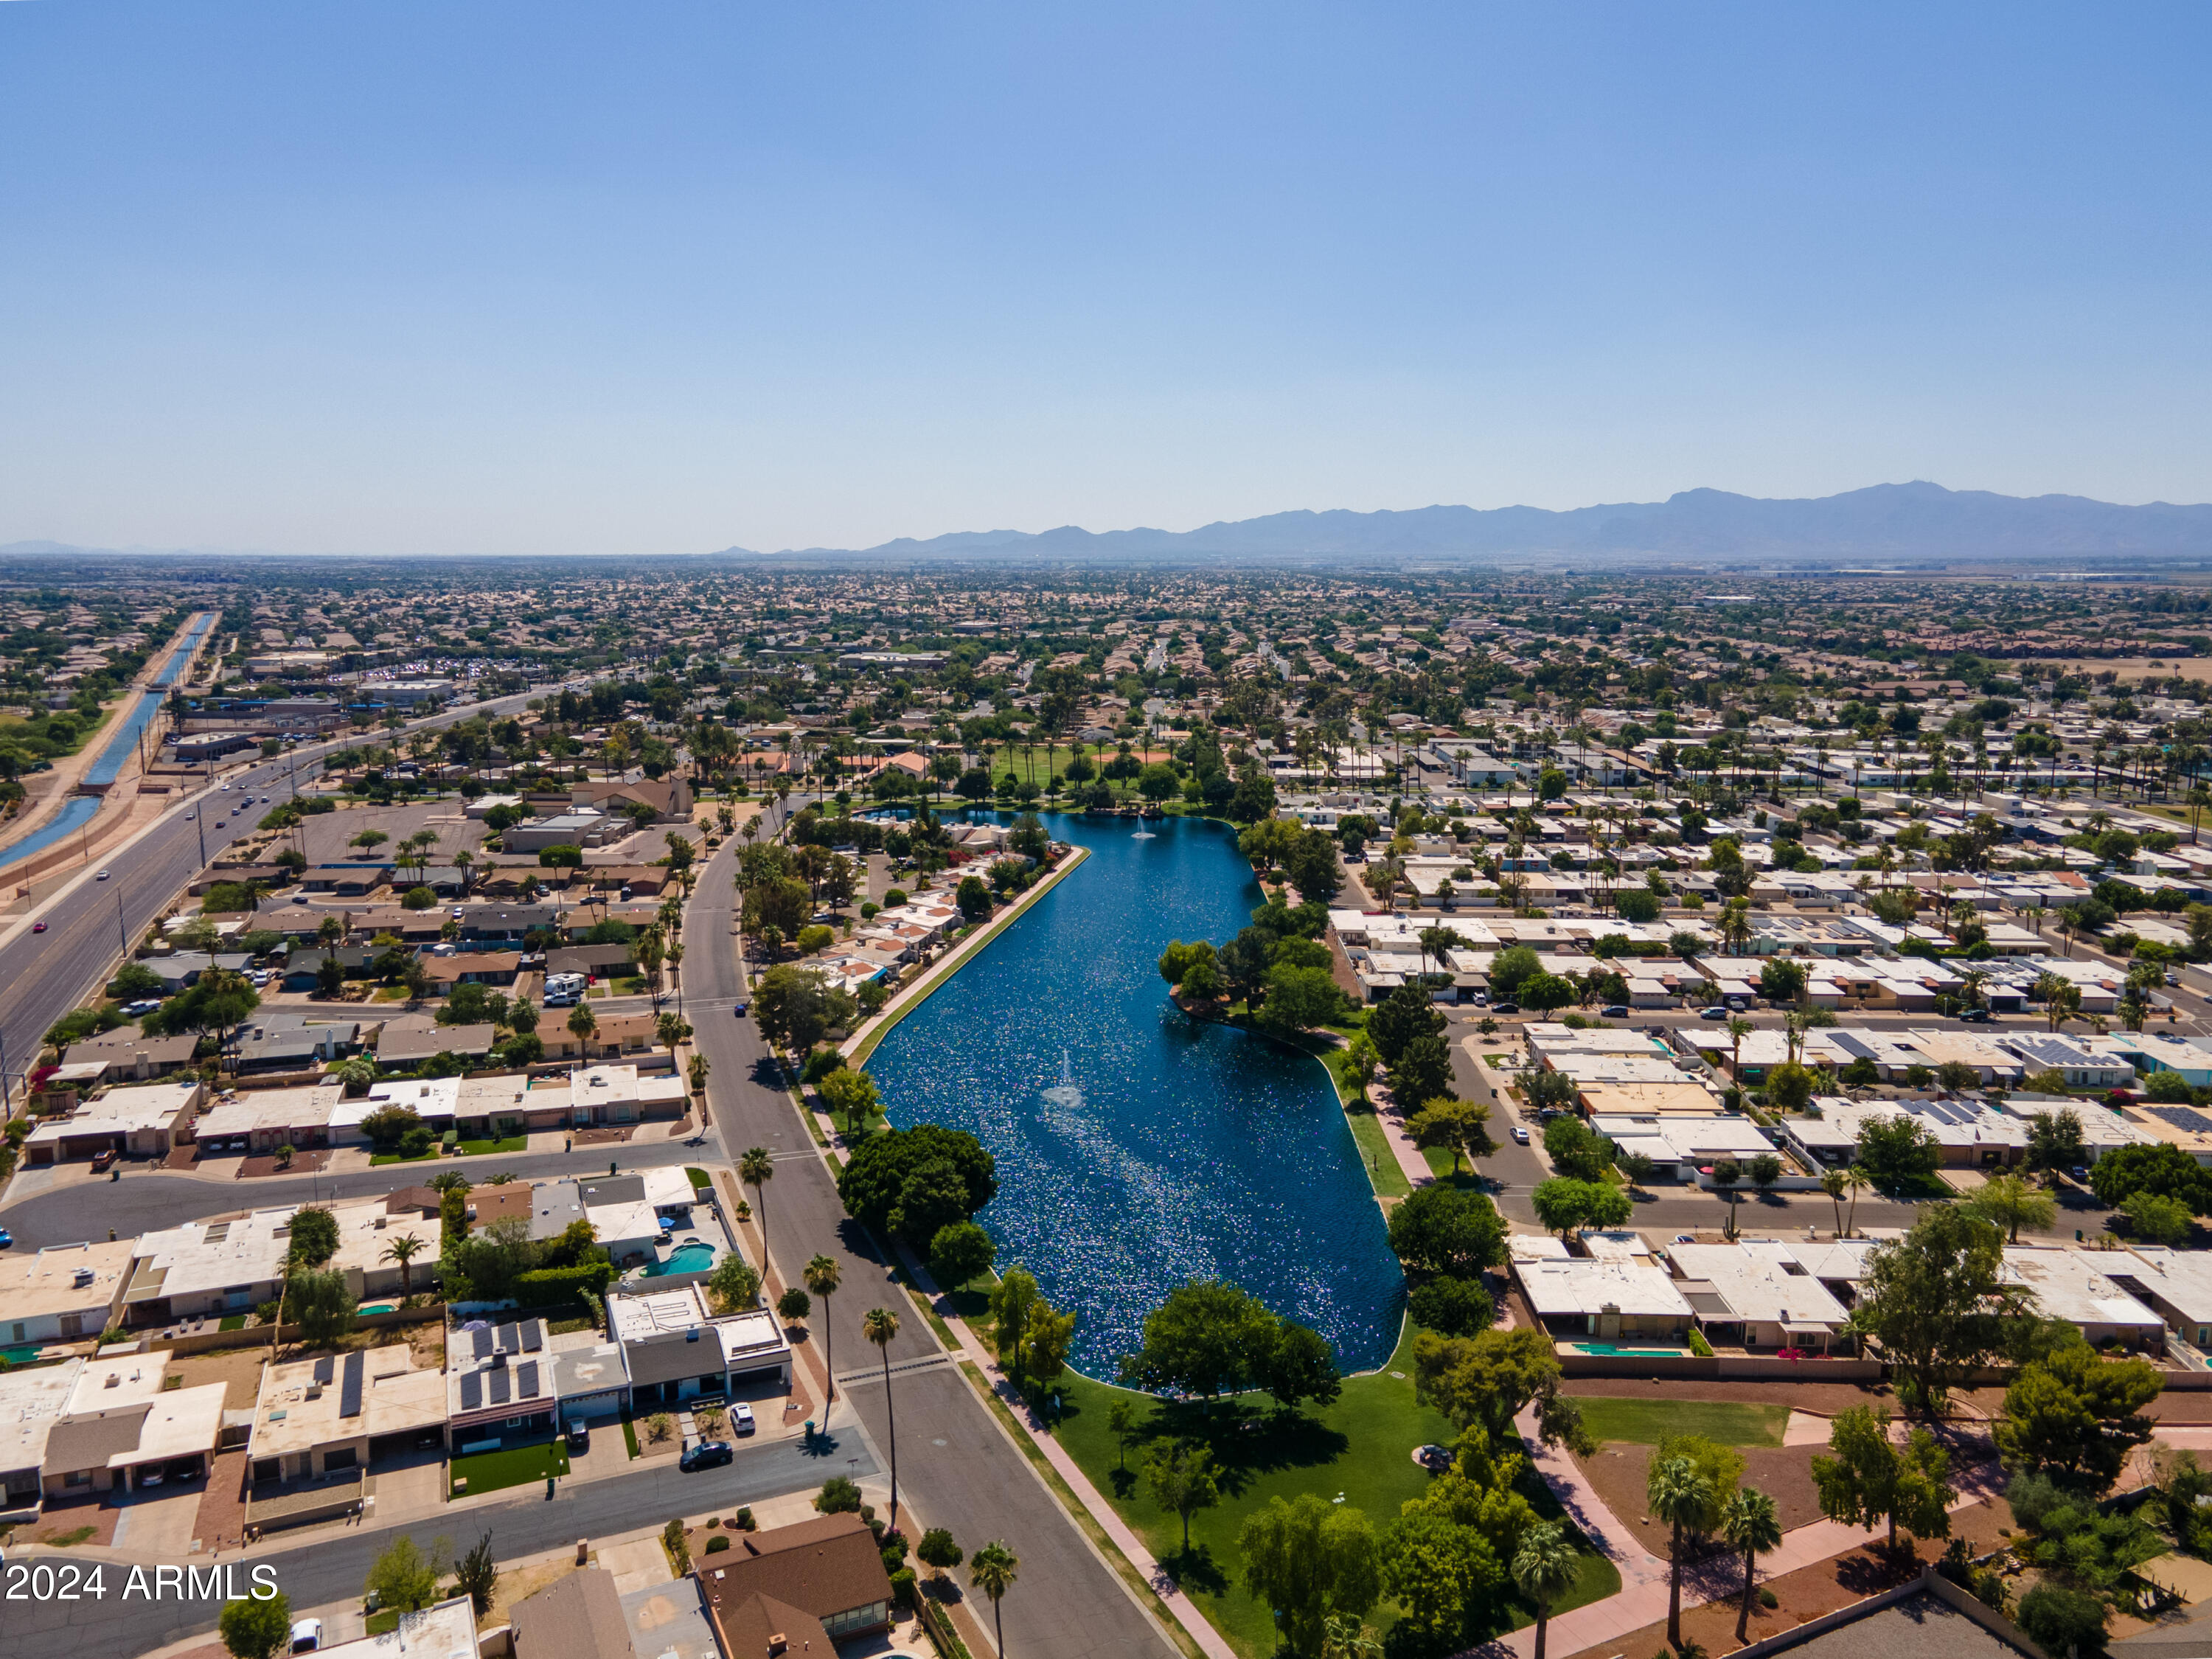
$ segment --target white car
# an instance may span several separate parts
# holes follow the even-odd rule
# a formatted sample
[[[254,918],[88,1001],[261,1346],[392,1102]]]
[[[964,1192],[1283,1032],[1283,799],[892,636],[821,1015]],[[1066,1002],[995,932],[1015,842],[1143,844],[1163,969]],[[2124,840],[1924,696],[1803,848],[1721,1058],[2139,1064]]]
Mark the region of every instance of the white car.
[[[1516,1144],[1526,1145],[1529,1144],[1531,1137],[1528,1130],[1525,1126],[1515,1125],[1511,1130],[1511,1137]]]
[[[749,1435],[755,1431],[756,1425],[753,1413],[749,1404],[740,1401],[731,1407],[730,1415],[733,1431],[739,1435]]]
[[[303,1618],[294,1622],[291,1628],[289,1651],[293,1654],[312,1653],[320,1649],[324,1621],[315,1618]]]

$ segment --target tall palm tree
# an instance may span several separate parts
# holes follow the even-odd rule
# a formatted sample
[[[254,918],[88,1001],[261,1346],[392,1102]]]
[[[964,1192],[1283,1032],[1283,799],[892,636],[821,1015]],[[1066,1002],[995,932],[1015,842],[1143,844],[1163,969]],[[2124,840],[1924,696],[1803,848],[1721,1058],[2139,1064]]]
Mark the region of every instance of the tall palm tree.
[[[992,1601],[994,1618],[994,1644],[1001,1659],[1006,1659],[1003,1638],[1001,1599],[1016,1581],[1018,1559],[1003,1541],[994,1540],[977,1550],[969,1560],[971,1585],[983,1592]]]
[[[1861,1167],[1855,1164],[1849,1167],[1843,1172],[1850,1197],[1850,1215],[1845,1225],[1845,1237],[1855,1235],[1856,1206],[1858,1193],[1872,1184],[1870,1179]]]
[[[771,1156],[764,1147],[755,1146],[748,1149],[741,1157],[738,1164],[738,1173],[741,1183],[753,1187],[756,1194],[756,1208],[759,1214],[762,1236],[762,1265],[764,1275],[769,1266],[769,1237],[764,1200],[764,1188],[774,1174]]]
[[[1743,1038],[1752,1033],[1755,1028],[1751,1021],[1740,1016],[1729,1018],[1726,1027],[1732,1042],[1731,1061],[1731,1074],[1738,1087],[1741,1086],[1740,1060],[1741,1043]]]
[[[825,1339],[825,1370],[827,1376],[827,1394],[824,1401],[823,1429],[826,1435],[836,1391],[834,1365],[834,1328],[830,1316],[830,1302],[839,1285],[840,1271],[836,1259],[818,1253],[807,1262],[803,1275],[807,1290],[823,1303],[823,1327]]]
[[[1821,1189],[1830,1197],[1834,1206],[1838,1237],[1844,1237],[1843,1224],[1842,1200],[1848,1186],[1848,1176],[1844,1170],[1832,1170],[1823,1173],[1820,1178]]]
[[[1722,1532],[1728,1543],[1744,1553],[1745,1580],[1735,1634],[1738,1644],[1743,1644],[1753,1596],[1755,1556],[1778,1548],[1783,1535],[1772,1497],[1753,1487],[1744,1487],[1732,1494],[1723,1509]],[[1538,1659],[1541,1659],[1540,1638]]]
[[[402,1236],[392,1240],[382,1253],[382,1259],[395,1261],[399,1267],[402,1276],[402,1297],[411,1295],[411,1260],[424,1249],[424,1240],[410,1234]]]
[[[886,1395],[887,1419],[890,1428],[890,1525],[896,1529],[898,1508],[896,1440],[896,1421],[888,1361],[888,1343],[896,1336],[900,1325],[896,1312],[881,1308],[871,1309],[863,1319],[863,1334],[866,1339],[878,1346],[881,1353]]]
[[[1574,1587],[1580,1575],[1580,1554],[1558,1522],[1544,1522],[1527,1528],[1510,1568],[1518,1588],[1536,1610],[1534,1659],[1545,1659],[1549,1607],[1553,1601]]]
[[[1648,1479],[1647,1504],[1653,1515],[1671,1528],[1668,1641],[1678,1652],[1681,1650],[1680,1620],[1680,1594],[1686,1528],[1695,1524],[1704,1514],[1712,1495],[1708,1483],[1690,1458],[1678,1456],[1664,1459],[1652,1466]]]

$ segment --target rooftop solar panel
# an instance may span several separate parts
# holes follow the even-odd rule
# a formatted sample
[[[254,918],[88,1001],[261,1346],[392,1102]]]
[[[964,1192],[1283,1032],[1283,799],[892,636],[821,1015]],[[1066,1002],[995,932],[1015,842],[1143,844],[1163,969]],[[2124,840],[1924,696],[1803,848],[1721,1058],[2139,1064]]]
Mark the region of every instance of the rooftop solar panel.
[[[477,1358],[487,1358],[493,1351],[495,1338],[490,1327],[485,1326],[471,1333],[473,1354]]]
[[[545,1334],[544,1321],[534,1319],[523,1323],[520,1331],[520,1346],[524,1352],[536,1352],[543,1349]]]
[[[512,1395],[512,1374],[504,1370],[486,1373],[489,1380],[489,1394],[493,1405],[507,1405]]]
[[[474,1410],[481,1407],[483,1401],[482,1374],[467,1372],[461,1376],[461,1399],[464,1410]]]
[[[539,1366],[537,1361],[526,1361],[515,1367],[517,1395],[523,1399],[532,1399],[539,1394]]]
[[[2145,1109],[2151,1115],[2175,1127],[2192,1133],[2212,1133],[2212,1118],[2194,1108],[2172,1106],[2151,1106]]]
[[[335,1359],[334,1356],[325,1354],[316,1358],[312,1377],[315,1382],[320,1384],[328,1384],[333,1380]]]
[[[501,1352],[513,1352],[520,1347],[518,1328],[514,1322],[498,1326],[496,1332],[496,1346]]]
[[[341,1378],[341,1397],[339,1415],[342,1419],[362,1415],[366,1355],[357,1351],[345,1356]]]

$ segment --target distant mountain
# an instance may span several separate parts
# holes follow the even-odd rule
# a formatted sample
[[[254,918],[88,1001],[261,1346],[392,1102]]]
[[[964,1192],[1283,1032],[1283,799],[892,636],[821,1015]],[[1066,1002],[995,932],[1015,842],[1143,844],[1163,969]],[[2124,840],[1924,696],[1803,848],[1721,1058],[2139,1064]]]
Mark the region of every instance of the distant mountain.
[[[1816,500],[1766,500],[1705,489],[1680,492],[1662,502],[1602,505],[1559,511],[1516,506],[1489,510],[1442,505],[1406,511],[1292,511],[1178,532],[1145,528],[1097,532],[1070,526],[1036,533],[1006,531],[957,532],[922,540],[903,537],[866,550],[806,549],[769,556],[728,549],[728,556],[938,559],[1036,557],[1074,559],[1351,557],[1377,560],[1551,556],[1616,560],[1640,556],[1695,560],[1739,557],[1829,561],[2171,556],[2212,554],[2212,504],[2121,506],[2067,495],[2021,498],[1917,483],[1881,485]]]

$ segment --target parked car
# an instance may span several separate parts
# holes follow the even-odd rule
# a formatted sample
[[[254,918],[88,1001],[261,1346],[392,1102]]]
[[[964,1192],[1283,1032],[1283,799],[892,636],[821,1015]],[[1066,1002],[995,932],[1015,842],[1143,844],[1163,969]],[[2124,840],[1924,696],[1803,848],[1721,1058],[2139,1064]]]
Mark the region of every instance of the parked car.
[[[1492,1012],[1501,1014],[1518,1014],[1522,1010],[1519,1004],[1510,1001],[1499,1001],[1491,1005]]]
[[[1625,1005],[1613,1005],[1601,1008],[1601,1018],[1625,1019],[1630,1016],[1630,1009]]]
[[[1700,1009],[1698,1016],[1700,1019],[1710,1021],[1720,1021],[1728,1018],[1729,1010],[1724,1006],[1714,1006]]]
[[[161,1005],[159,999],[142,999],[125,1005],[123,1011],[126,1016],[135,1018],[156,1011]]]
[[[732,1463],[734,1459],[734,1448],[726,1442],[703,1441],[684,1451],[679,1458],[679,1467],[685,1473]]]
[[[1729,1012],[1737,1013],[1747,1012],[1747,1005],[1741,998],[1731,997],[1724,1000],[1724,1006]]]
[[[756,1425],[754,1415],[749,1404],[740,1401],[732,1405],[730,1414],[734,1431],[740,1436],[750,1435],[755,1431]]]
[[[103,1172],[114,1164],[118,1155],[115,1148],[106,1148],[96,1154],[91,1162],[91,1168],[95,1172]]]
[[[567,1445],[569,1455],[573,1457],[588,1452],[590,1439],[588,1425],[581,1422],[568,1425],[566,1432]]]
[[[320,1649],[324,1622],[318,1618],[304,1618],[295,1621],[291,1626],[290,1651],[294,1655],[314,1652]]]
[[[11,1247],[13,1243],[12,1233],[5,1228],[0,1228],[0,1249],[4,1249]]]

